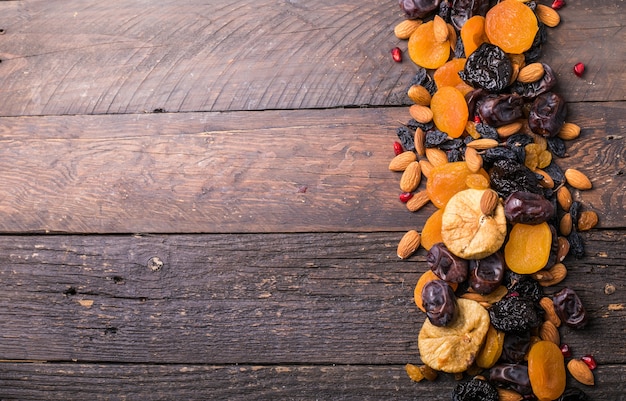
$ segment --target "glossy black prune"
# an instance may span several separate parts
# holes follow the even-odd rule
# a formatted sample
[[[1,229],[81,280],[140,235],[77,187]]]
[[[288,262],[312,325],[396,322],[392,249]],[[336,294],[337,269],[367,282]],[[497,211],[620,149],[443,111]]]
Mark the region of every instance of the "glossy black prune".
[[[523,112],[522,108],[524,104],[524,99],[520,96],[516,94],[501,94],[499,95],[490,95],[483,98],[477,103],[478,114],[483,122],[493,127],[499,127],[513,122],[519,119],[523,116]]]
[[[515,81],[511,87],[511,92],[516,93],[527,99],[533,98],[543,93],[550,91],[556,84],[556,76],[551,68],[548,64],[542,63],[544,70],[544,74],[541,79],[530,83],[522,83]]]
[[[502,363],[501,363],[494,366],[490,369],[489,380],[500,384],[517,392],[522,395],[532,395],[532,389],[529,378],[527,365]]]
[[[467,279],[468,271],[468,261],[453,254],[452,254],[443,243],[436,243],[431,247],[426,256],[426,260],[429,267],[439,278],[451,283],[461,283]]]
[[[487,294],[492,292],[501,285],[506,267],[504,257],[499,251],[483,259],[469,260],[469,275],[468,280],[471,288],[478,293],[483,294]]]
[[[542,193],[539,183],[540,182],[535,173],[522,164],[510,159],[497,159],[489,170],[492,189],[496,191],[501,197],[506,198],[513,192],[522,191],[537,193]]]
[[[566,287],[560,291],[553,295],[553,303],[557,314],[563,323],[569,327],[576,329],[579,329],[585,326],[588,321],[586,311],[581,300],[573,289]]]
[[[464,69],[459,72],[459,76],[466,82],[472,86],[482,88],[493,93],[498,93],[508,86],[512,72],[512,66],[511,61],[504,51],[497,46],[487,43],[483,43],[479,48],[467,57]]]
[[[567,110],[565,101],[559,94],[552,92],[546,92],[536,97],[532,104],[528,119],[529,127],[533,133],[547,137],[556,136],[561,129],[565,121],[567,114]]]
[[[541,318],[539,315],[534,303],[529,299],[518,296],[506,296],[505,298],[493,304],[489,311],[492,325],[497,329],[506,333],[514,333],[527,331],[534,327],[538,327],[541,322]]]
[[[563,394],[555,401],[591,401],[588,395],[578,388],[571,387],[564,390]]]
[[[452,396],[452,401],[499,401],[499,396],[496,388],[487,381],[476,378],[474,378],[466,382],[459,382],[453,391]]]
[[[532,225],[536,225],[548,221],[554,214],[555,210],[551,202],[542,195],[534,193],[522,191],[517,191],[508,196],[504,202],[504,210],[507,221],[514,223],[520,223]]]
[[[522,164],[524,163],[526,157],[525,146],[534,142],[534,139],[530,136],[526,134],[522,133],[514,134],[507,138],[506,143],[508,148],[515,152],[516,156],[516,161]]]
[[[406,90],[408,91],[409,88],[414,85],[420,85],[426,88],[432,96],[437,90],[436,85],[432,77],[428,74],[426,69],[420,66],[416,66],[416,73],[412,78],[407,86]]]
[[[520,297],[529,299],[533,302],[538,302],[544,295],[543,287],[529,275],[521,274],[508,270],[506,270],[503,285],[505,285],[508,290],[509,294],[516,294]]]
[[[530,331],[519,333],[506,333],[504,339],[501,357],[501,360],[508,363],[518,363],[523,362],[530,348],[531,340]]]
[[[399,140],[402,145],[404,150],[409,151],[414,151],[415,149],[414,137],[415,135],[414,131],[412,131],[408,128],[403,126],[396,129],[396,134]]]
[[[487,169],[491,168],[496,161],[501,160],[511,160],[518,163],[522,163],[517,159],[518,155],[511,149],[507,147],[498,146],[493,148],[487,149],[482,152],[483,163],[483,167]]]
[[[448,283],[442,280],[432,280],[425,285],[422,290],[422,304],[429,320],[433,325],[441,327],[446,326],[453,321],[456,311],[456,298],[454,292]]]
[[[399,0],[399,7],[403,10],[405,14],[407,19],[413,19],[424,18],[432,14],[437,10],[439,6],[440,0]]]
[[[451,9],[450,18],[453,25],[459,32],[468,19],[474,16],[479,15],[484,17],[489,9],[490,1],[488,0],[453,0]]]

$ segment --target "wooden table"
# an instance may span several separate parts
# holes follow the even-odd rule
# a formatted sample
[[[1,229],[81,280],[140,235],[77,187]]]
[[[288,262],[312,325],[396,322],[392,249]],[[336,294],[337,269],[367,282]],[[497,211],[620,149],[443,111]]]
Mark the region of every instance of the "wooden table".
[[[448,400],[455,378],[444,374],[434,383],[411,383],[404,371],[405,362],[420,363],[415,338],[425,316],[413,306],[413,288],[424,266],[424,249],[405,262],[396,257],[396,244],[407,229],[421,229],[433,206],[413,215],[397,200],[399,176],[387,170],[397,126],[409,120],[406,87],[416,68],[411,62],[394,63],[388,53],[393,46],[407,47],[393,35],[393,27],[403,18],[395,0],[355,1],[108,0],[0,1],[0,173],[0,393],[1,400],[204,400],[209,399],[378,400]],[[585,206],[600,213],[600,225],[584,235],[588,254],[582,259],[566,258],[569,275],[562,284],[576,288],[591,315],[590,325],[582,331],[560,330],[576,356],[592,353],[598,361],[595,387],[586,389],[594,400],[625,400],[626,209],[624,205],[626,41],[622,0],[567,0],[560,26],[550,31],[543,58],[556,71],[560,93],[568,100],[569,120],[583,127],[581,138],[570,144],[562,166],[579,168],[591,177],[595,189],[579,194]],[[582,79],[571,73],[576,61],[588,66]],[[606,284],[616,287],[611,296],[605,293]]]

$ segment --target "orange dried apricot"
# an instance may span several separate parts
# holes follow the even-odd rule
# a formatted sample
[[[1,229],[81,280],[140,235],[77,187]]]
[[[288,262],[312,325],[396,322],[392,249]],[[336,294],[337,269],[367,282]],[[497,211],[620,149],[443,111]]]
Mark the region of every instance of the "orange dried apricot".
[[[426,313],[424,306],[423,308],[422,299],[422,290],[425,285],[429,282],[434,280],[438,280],[440,279],[432,270],[428,270],[422,274],[418,280],[414,290],[414,300],[419,309]],[[454,292],[457,288],[459,283],[448,283]]]
[[[463,81],[460,77],[458,73],[464,69],[466,58],[456,58],[447,62],[436,70],[433,75],[433,78],[438,88],[449,86],[454,87],[460,91],[464,95],[475,89]]]
[[[514,225],[510,232],[509,238],[505,246],[504,251],[505,260],[508,267],[516,273],[523,274],[531,274],[536,272],[545,267],[549,258],[552,242],[552,234],[549,226],[546,221],[536,225],[531,225],[519,223]]]
[[[475,15],[467,20],[460,30],[461,38],[464,46],[465,56],[467,57],[477,49],[481,44],[489,41],[485,32],[485,17],[479,15]]]
[[[438,209],[427,219],[422,230],[422,234],[421,244],[426,250],[430,250],[433,245],[437,243],[442,242],[441,230],[441,226],[443,213],[444,209]]]
[[[448,61],[451,49],[449,39],[442,42],[437,40],[435,36],[434,25],[433,21],[429,21],[420,25],[411,35],[408,42],[408,50],[409,56],[414,63],[422,67],[429,69],[435,69],[440,67]]]
[[[532,10],[525,4],[517,0],[505,0],[492,7],[487,13],[485,19],[485,32],[490,42],[499,47],[506,53],[520,54],[526,51],[531,47],[539,28],[537,18]]]
[[[432,202],[436,207],[440,208],[444,207],[450,198],[457,193],[468,188],[466,180],[469,175],[473,174],[465,162],[452,162],[431,168],[426,190]],[[488,179],[489,175],[483,168],[478,173]]]
[[[468,188],[477,189],[486,189],[490,187],[490,183],[488,178],[481,174],[475,173],[477,174],[471,174],[467,176],[466,180],[466,184]]]
[[[539,341],[532,345],[528,355],[528,374],[533,392],[540,401],[550,401],[559,398],[565,389],[566,383],[566,373],[563,354],[558,346],[550,341]]]
[[[464,132],[469,116],[468,105],[462,92],[455,88],[450,86],[439,87],[436,93],[432,96],[430,107],[433,113],[433,121],[438,129],[446,133],[453,138],[459,138]]]

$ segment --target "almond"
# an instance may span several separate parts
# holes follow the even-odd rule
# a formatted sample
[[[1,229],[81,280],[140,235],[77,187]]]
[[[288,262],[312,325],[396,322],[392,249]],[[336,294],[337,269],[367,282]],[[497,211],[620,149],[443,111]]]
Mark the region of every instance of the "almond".
[[[527,65],[520,70],[517,77],[517,81],[523,83],[529,83],[537,81],[543,77],[545,71],[542,63],[536,62]]]
[[[417,19],[413,20],[407,19],[397,24],[394,28],[394,32],[395,36],[399,39],[408,39],[411,35],[422,23],[422,21]]]
[[[421,123],[427,123],[433,120],[433,114],[432,110],[428,107],[416,104],[409,107],[409,112],[412,118]]]
[[[560,222],[559,223],[559,232],[564,236],[569,236],[572,230],[572,221],[571,214],[569,213],[565,213],[561,218]]]
[[[550,321],[546,319],[542,324],[539,329],[539,337],[543,340],[550,341],[557,345],[560,345],[560,335],[557,327]]]
[[[544,5],[538,4],[535,10],[538,19],[548,27],[556,27],[560,22],[560,17],[557,11],[549,7]]]
[[[567,122],[565,123],[564,123],[561,129],[557,135],[560,138],[564,140],[571,140],[576,138],[580,135],[581,127],[576,124]]]
[[[589,178],[583,173],[577,169],[569,168],[564,173],[567,181],[571,186],[577,189],[582,190],[587,190],[592,188],[592,184]]]
[[[420,165],[417,161],[413,161],[407,166],[402,175],[400,181],[400,188],[402,192],[412,192],[416,190],[420,183],[421,179],[421,169]]]
[[[428,178],[430,177],[430,173],[433,167],[432,163],[425,159],[423,159],[419,161],[421,167],[422,173],[424,176],[424,177]]]
[[[406,202],[406,206],[409,211],[414,212],[420,209],[430,202],[430,199],[426,190],[416,192],[410,200]]]
[[[482,168],[483,162],[482,156],[478,154],[476,150],[472,148],[466,147],[465,154],[465,161],[468,168],[472,173],[476,173]]]
[[[517,133],[522,129],[523,125],[522,121],[518,121],[502,126],[498,127],[496,130],[500,138],[506,138],[512,135]]]
[[[536,279],[541,286],[546,287],[552,286],[557,284],[564,280],[567,275],[567,270],[566,266],[562,263],[557,263],[549,269],[543,271],[545,275],[544,277],[536,278]],[[533,277],[538,277],[534,275],[540,272],[533,274]]]
[[[488,189],[483,192],[480,203],[481,212],[487,216],[491,216],[495,210],[498,204],[499,200],[498,194],[494,190]]]
[[[594,378],[593,373],[590,369],[585,362],[579,359],[572,359],[567,363],[567,368],[570,373],[576,380],[582,384],[589,386],[594,386]]]
[[[407,92],[408,97],[417,105],[428,106],[430,105],[431,97],[430,93],[424,86],[420,85],[412,85]]]
[[[550,189],[554,188],[555,184],[554,181],[549,174],[544,171],[544,170],[538,168],[534,170],[534,172],[541,175],[542,179],[539,183],[543,188],[547,188]]]
[[[566,211],[569,211],[571,206],[573,202],[573,199],[570,191],[567,187],[563,186],[562,186],[558,189],[557,194],[557,201],[562,209]]]
[[[399,172],[405,170],[408,165],[412,162],[417,160],[417,157],[415,153],[411,151],[405,151],[395,156],[390,162],[389,166],[389,170]]]
[[[587,231],[593,228],[597,225],[598,221],[598,216],[596,212],[592,211],[583,211],[580,215],[578,220],[577,225],[579,231]]]
[[[477,150],[483,150],[497,147],[499,144],[498,140],[486,138],[485,138],[474,140],[470,142],[465,146],[473,148]]]
[[[431,164],[435,167],[448,163],[448,160],[446,152],[440,149],[436,148],[425,148],[426,157]]]
[[[420,240],[421,238],[419,234],[416,230],[410,230],[406,232],[400,241],[397,248],[397,254],[400,259],[405,259],[412,255],[416,251],[420,244]]]
[[[554,304],[551,298],[547,297],[544,297],[539,300],[540,305],[545,312],[544,319],[551,322],[554,326],[558,328],[561,324],[561,320],[558,316],[555,309]]]
[[[524,399],[524,397],[515,391],[503,388],[497,388],[498,396],[498,400],[501,401],[520,401]]]
[[[415,150],[419,156],[425,157],[425,133],[422,129],[418,127],[415,132],[414,138]]]
[[[440,15],[435,15],[433,22],[434,37],[436,42],[441,43],[447,41],[449,36],[449,32],[448,27],[444,19],[439,16]]]
[[[565,258],[569,252],[570,248],[570,244],[567,238],[560,236],[559,235],[558,240],[557,262],[562,262]]]

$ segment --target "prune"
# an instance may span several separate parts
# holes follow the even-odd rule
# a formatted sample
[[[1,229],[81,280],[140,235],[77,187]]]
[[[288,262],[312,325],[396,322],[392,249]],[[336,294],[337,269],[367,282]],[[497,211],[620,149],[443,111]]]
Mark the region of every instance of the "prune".
[[[517,160],[517,154],[511,149],[506,147],[502,147],[498,146],[493,148],[487,149],[482,153],[483,163],[483,167],[488,169],[493,166],[494,163],[499,160],[510,160],[522,163]]]
[[[523,116],[522,108],[524,101],[522,97],[516,94],[502,94],[498,95],[490,95],[483,98],[477,103],[478,113],[483,122],[494,127],[499,127],[513,122]]]
[[[577,388],[572,387],[570,388],[566,388],[563,394],[555,401],[590,401],[590,398],[581,390]]]
[[[554,136],[556,137],[547,137],[547,149],[555,156],[562,158],[567,156],[566,147],[565,142],[561,138]]]
[[[414,151],[415,149],[414,137],[415,135],[413,131],[406,127],[397,127],[396,132],[397,136],[404,150],[410,151]]]
[[[435,12],[439,6],[440,0],[399,0],[399,5],[406,15],[407,19],[413,19],[424,18]]]
[[[572,230],[572,232],[567,237],[567,239],[570,244],[570,252],[575,258],[580,259],[584,257],[585,253],[584,243],[582,237],[576,230]]]
[[[487,294],[492,292],[501,285],[504,276],[505,266],[504,258],[500,252],[497,252],[483,259],[469,260],[469,276],[468,280],[472,289],[478,293]]]
[[[469,381],[458,383],[453,391],[452,398],[453,401],[497,401],[500,399],[496,388],[487,381],[476,378],[474,378]]]
[[[453,283],[459,283],[466,280],[468,272],[468,264],[467,260],[461,258],[451,253],[443,243],[435,243],[427,253],[426,260],[429,267],[440,279]]]
[[[489,171],[492,187],[501,197],[506,198],[512,193],[518,191],[524,191],[536,193],[541,193],[541,189],[539,185],[539,181],[535,173],[522,164],[509,159],[500,159],[495,161]]]
[[[424,146],[428,148],[433,148],[437,147],[441,144],[450,139],[450,137],[445,133],[436,129],[435,129],[425,132],[425,139]]]
[[[523,362],[527,353],[530,348],[530,343],[531,337],[529,331],[518,333],[506,333],[504,338],[503,349],[501,356],[502,361],[509,363],[518,363]]]
[[[551,68],[548,64],[542,63],[544,70],[544,74],[541,79],[530,83],[521,83],[517,81],[511,86],[511,92],[516,93],[527,99],[530,99],[549,91],[556,85],[556,76]]]
[[[517,392],[522,395],[528,395],[532,394],[532,389],[529,378],[527,365],[502,363],[494,366],[490,370],[489,380],[500,384]]]
[[[451,323],[454,319],[456,311],[456,299],[453,291],[449,284],[442,280],[434,280],[425,284],[422,290],[422,304],[429,320],[434,325],[440,327],[446,326]]]
[[[563,323],[572,328],[579,329],[585,326],[587,322],[587,315],[582,302],[574,290],[566,287],[560,291],[553,295],[553,303],[557,314]]]
[[[529,127],[533,133],[547,137],[557,135],[562,127],[565,121],[567,115],[567,111],[565,101],[559,94],[552,92],[546,92],[536,97],[533,103],[529,114],[528,121]]]
[[[528,192],[517,191],[513,193],[505,199],[504,206],[505,216],[509,222],[516,223],[530,224],[532,225],[541,223],[549,220],[554,214],[555,210],[551,202],[542,195]]]
[[[501,92],[509,83],[512,72],[512,66],[511,61],[504,51],[496,46],[488,43],[484,43],[467,58],[464,70],[459,73],[460,77],[466,82],[474,87],[479,87],[491,92]]]
[[[489,8],[489,0],[454,0],[452,4],[450,16],[453,25],[459,32],[468,19],[476,15],[485,16]]]
[[[493,127],[487,124],[483,123],[479,123],[474,127],[476,127],[476,131],[480,134],[481,138],[499,140],[499,136],[496,129]]]
[[[525,162],[526,156],[525,146],[534,142],[532,137],[526,134],[522,133],[517,133],[507,138],[506,143],[507,147],[511,150],[516,153],[516,161],[522,164]]]
[[[542,320],[533,302],[526,298],[518,296],[508,296],[493,304],[489,311],[492,325],[497,329],[506,333],[519,332],[527,331],[534,327],[538,327]]]
[[[528,64],[538,61],[541,55],[542,51],[542,46],[547,40],[547,26],[540,21],[538,21],[538,30],[536,34],[533,42],[530,49],[524,52],[525,59],[525,63]]]
[[[502,284],[507,287],[509,294],[517,293],[519,297],[526,298],[533,302],[537,302],[544,296],[543,287],[540,286],[538,282],[528,275],[520,274],[507,270]]]

